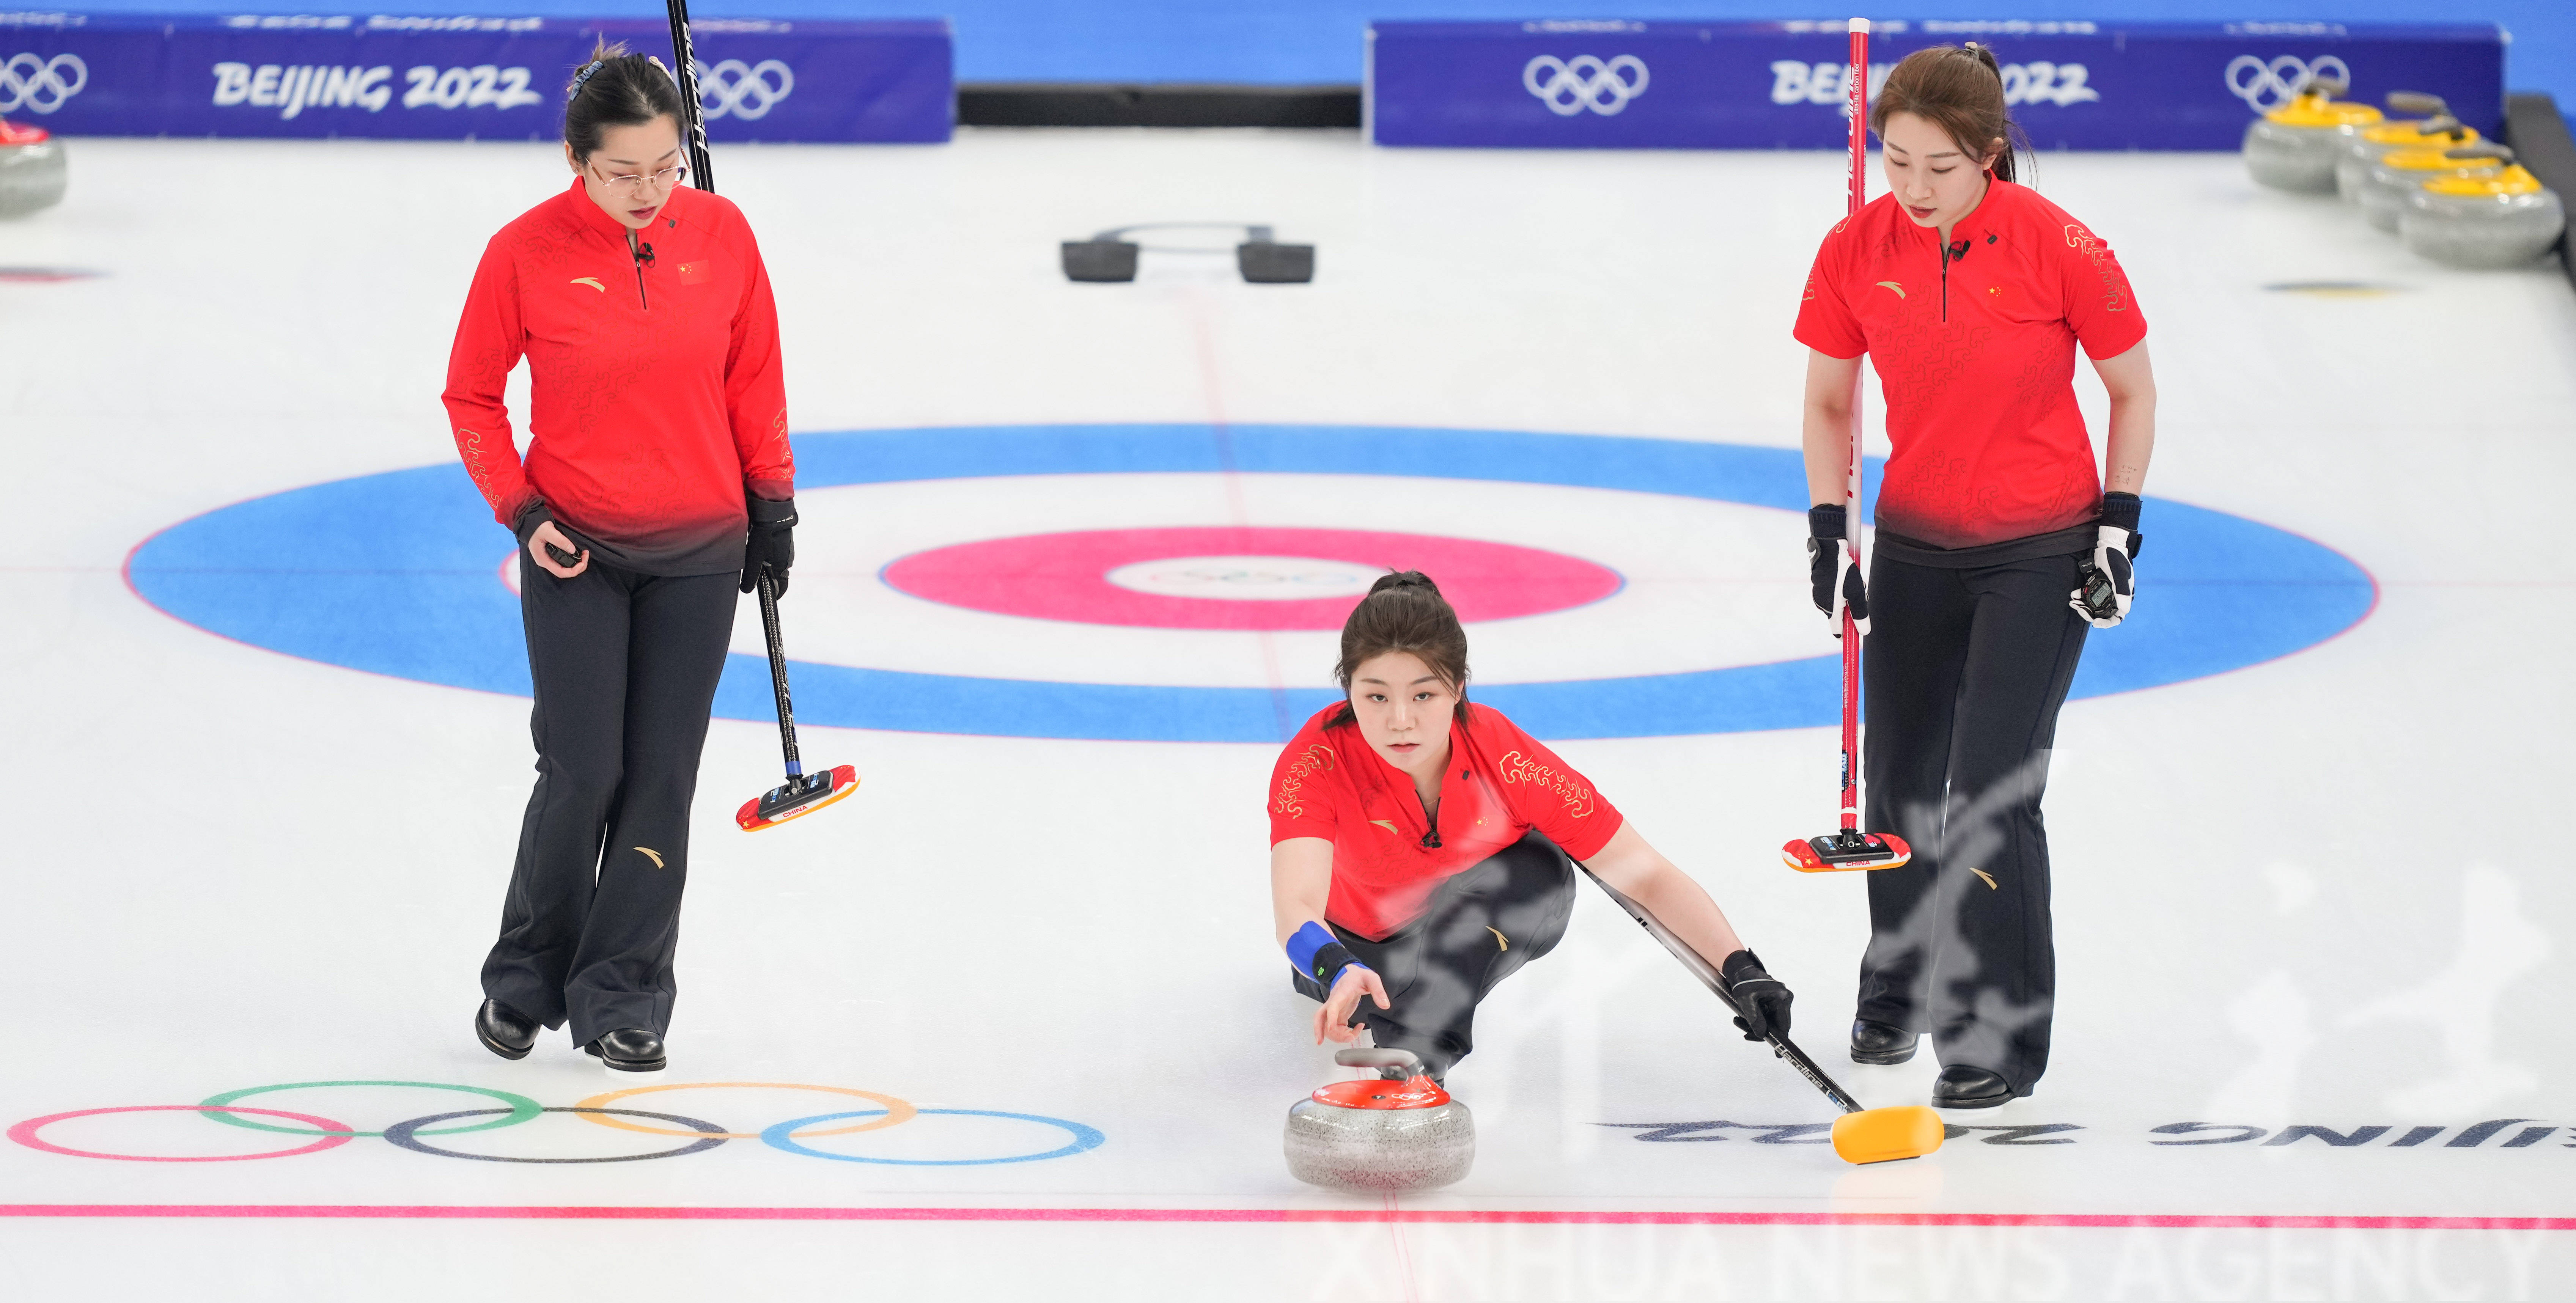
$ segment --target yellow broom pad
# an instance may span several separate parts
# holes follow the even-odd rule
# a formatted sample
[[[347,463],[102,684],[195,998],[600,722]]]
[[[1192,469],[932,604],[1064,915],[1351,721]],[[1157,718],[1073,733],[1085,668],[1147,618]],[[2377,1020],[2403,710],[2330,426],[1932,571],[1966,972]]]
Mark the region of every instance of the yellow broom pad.
[[[1865,1164],[1920,1157],[1935,1152],[1944,1141],[1944,1122],[1932,1108],[1923,1106],[1900,1106],[1864,1110],[1839,1116],[1833,1125],[1831,1136],[1835,1152],[1848,1163]]]

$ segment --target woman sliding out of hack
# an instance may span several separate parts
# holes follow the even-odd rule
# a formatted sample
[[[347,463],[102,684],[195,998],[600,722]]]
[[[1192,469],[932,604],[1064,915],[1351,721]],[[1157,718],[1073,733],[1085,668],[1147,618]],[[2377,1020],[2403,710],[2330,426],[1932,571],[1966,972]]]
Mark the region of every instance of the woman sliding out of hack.
[[[1316,1041],[1353,1042],[1364,1027],[1379,1048],[1410,1050],[1435,1081],[1471,1051],[1475,1007],[1503,978],[1554,948],[1564,933],[1576,891],[1574,861],[1647,910],[1724,975],[1745,1015],[1736,1022],[1751,1041],[1789,1029],[1791,994],[1742,943],[1709,894],[1656,851],[1581,775],[1496,710],[1467,702],[1467,640],[1457,616],[1428,576],[1406,571],[1381,577],[1345,621],[1336,673],[1347,699],[1314,715],[1282,752],[1270,791],[1273,911],[1298,991],[1322,1003],[1312,1023]]]

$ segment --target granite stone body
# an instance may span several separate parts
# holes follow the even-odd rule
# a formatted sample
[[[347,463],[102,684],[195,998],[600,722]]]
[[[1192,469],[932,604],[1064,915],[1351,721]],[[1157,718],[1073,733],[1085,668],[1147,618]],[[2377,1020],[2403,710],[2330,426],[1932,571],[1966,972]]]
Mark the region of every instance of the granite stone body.
[[[2258,117],[2248,125],[2241,150],[2250,177],[2264,186],[2288,191],[2322,194],[2333,193],[2336,187],[2335,166],[2345,142],[2353,136],[2350,127],[2296,126]]]
[[[0,145],[0,217],[19,217],[51,206],[61,201],[67,188],[67,168],[64,147],[58,139],[46,139],[30,144]]]
[[[2396,166],[2391,160],[2401,155],[2414,159],[2421,151],[2396,151],[2371,165],[2359,193],[2360,206],[2371,225],[2386,232],[2399,233],[2401,217],[2414,195],[2421,193],[2424,181],[2443,176],[2478,177],[2499,175],[2503,165],[2491,160],[2463,160],[2438,168]]]
[[[1292,1176],[1322,1187],[1369,1193],[1427,1190],[1451,1184],[1467,1176],[1474,1159],[1474,1122],[1468,1106],[1454,1099],[1427,1108],[1347,1108],[1310,1098],[1293,1105],[1288,1115],[1283,1147]]]
[[[2565,225],[2564,206],[2556,193],[2543,189],[2534,193],[2464,196],[2442,194],[2419,190],[2409,197],[2400,219],[2400,234],[2411,252],[2452,266],[2487,269],[2517,267],[2541,258],[2558,239]]]

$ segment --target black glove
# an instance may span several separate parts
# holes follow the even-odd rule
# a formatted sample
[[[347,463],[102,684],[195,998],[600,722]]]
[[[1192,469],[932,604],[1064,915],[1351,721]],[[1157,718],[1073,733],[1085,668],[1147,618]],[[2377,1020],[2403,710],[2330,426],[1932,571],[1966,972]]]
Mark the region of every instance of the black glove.
[[[525,550],[539,526],[553,521],[550,508],[542,499],[534,499],[520,511],[512,527],[521,548]],[[567,551],[549,542],[545,549],[558,566],[573,567],[582,561],[582,553]]]
[[[2138,532],[2142,504],[2137,495],[2120,492],[2104,493],[2094,550],[2079,560],[2079,587],[2070,594],[2070,606],[2096,628],[2111,628],[2121,623],[2132,608],[2135,586],[2133,563],[2142,546],[2143,535]]]
[[[1846,509],[1840,505],[1815,505],[1808,510],[1811,536],[1807,544],[1810,559],[1811,599],[1819,611],[1829,617],[1835,637],[1841,637],[1843,605],[1847,603],[1858,630],[1865,635],[1869,630],[1869,609],[1864,577],[1858,568],[1849,565],[1849,550],[1843,545],[1846,538]]]
[[[1731,953],[1721,966],[1721,974],[1741,1014],[1732,1020],[1749,1041],[1762,1041],[1774,1033],[1785,1037],[1790,1030],[1793,994],[1784,984],[1767,973],[1756,955],[1748,948]]]
[[[747,494],[749,529],[739,591],[747,594],[755,590],[764,568],[771,578],[775,597],[783,597],[789,587],[789,572],[794,560],[792,528],[798,521],[792,499],[777,501]]]

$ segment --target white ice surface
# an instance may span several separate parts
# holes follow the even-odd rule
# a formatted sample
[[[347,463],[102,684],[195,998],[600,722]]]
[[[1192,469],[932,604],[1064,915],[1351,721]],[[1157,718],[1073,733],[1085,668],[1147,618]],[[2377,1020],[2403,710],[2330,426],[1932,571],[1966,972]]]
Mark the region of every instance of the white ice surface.
[[[1602,901],[1586,898],[1561,951],[1497,991],[1453,1084],[1483,1124],[1475,1175],[1412,1210],[2566,1217],[2576,1132],[2483,1147],[2149,1146],[2160,1124],[2574,1125],[2559,817],[2569,785],[2569,565],[2551,539],[2576,450],[2576,298],[2554,269],[2470,276],[2423,264],[2340,208],[2257,192],[2226,156],[2050,156],[2039,183],[2118,247],[2149,317],[2163,398],[2153,492],[2292,528],[2353,556],[2382,584],[2377,612],[2343,638],[2252,670],[2068,707],[2049,793],[2061,980],[2055,1061],[2037,1096],[1964,1123],[2081,1125],[2064,1146],[1953,1142],[1932,1160],[1852,1170],[1818,1146],[1643,1142],[1602,1123],[1825,1120],[1812,1092],[1724,1030],[1707,997]],[[119,580],[126,551],[172,521],[282,488],[451,458],[436,397],[462,286],[487,234],[561,182],[547,146],[75,140],[68,203],[0,230],[0,264],[89,266],[103,279],[0,286],[0,778],[0,1122],[285,1082],[402,1079],[507,1088],[559,1107],[617,1086],[554,1034],[523,1064],[491,1059],[466,1031],[528,781],[526,702],[329,668],[215,638],[146,607]],[[736,148],[721,163],[777,275],[796,427],[1212,420],[1449,426],[1793,444],[1801,351],[1785,334],[1806,262],[1842,195],[1833,155],[1372,152],[1343,134],[966,132],[948,148]],[[439,1160],[368,1139],[299,1159],[169,1165],[74,1159],[0,1142],[0,1203],[1372,1210],[1292,1183],[1277,1156],[1279,1114],[1330,1071],[1270,945],[1259,804],[1272,749],[810,730],[807,754],[863,769],[861,793],[825,816],[751,839],[725,825],[776,764],[769,728],[719,721],[708,744],[669,1082],[801,1081],[1087,1122],[1110,1140],[1081,1157],[1000,1167],[902,1168],[801,1159],[746,1140],[672,1162],[534,1167]],[[1118,1298],[2541,1297],[2576,1264],[2566,1231],[1230,1222],[672,1222],[42,1218],[0,1217],[0,1261],[28,1298],[555,1297],[642,1268],[672,1297]],[[1870,1103],[1919,1101],[1935,1067],[1853,1068],[1835,1053],[1864,929],[1860,882],[1780,871],[1775,846],[1827,820],[1832,737],[1813,730],[1568,744],[1565,753],[1715,894],[1799,995],[1800,1035]],[[1247,500],[1285,523],[1471,533],[1649,570],[1664,553],[1703,584],[1636,610],[1714,665],[1809,652],[1794,521],[1655,499],[1657,515],[1566,509],[1493,534],[1459,513],[1390,520],[1284,478],[1244,477]],[[983,672],[1007,655],[1081,679],[1134,661],[1138,639],[1023,621],[999,648],[956,613],[867,587],[898,523],[928,539],[950,484],[813,493],[794,635],[856,661]],[[1314,286],[1245,287],[1220,258],[1153,260],[1133,287],[1067,285],[1054,242],[1113,224],[1243,214],[1322,248]],[[166,1112],[61,1122],[48,1139],[145,1153],[246,1152],[273,1139]],[[478,1103],[454,1092],[342,1088],[244,1100],[378,1125]],[[726,1089],[640,1103],[745,1129],[864,1103]],[[1124,513],[1021,491],[1010,520],[1156,524],[1218,477],[1164,476]],[[1593,675],[1626,653],[1494,637],[1477,667],[1499,679]],[[521,1154],[606,1155],[640,1139],[557,1117],[453,1141]],[[1258,682],[1234,646],[1162,681]],[[2294,280],[2385,283],[2379,298],[2266,292]],[[1022,1139],[943,1117],[960,1148]]]

